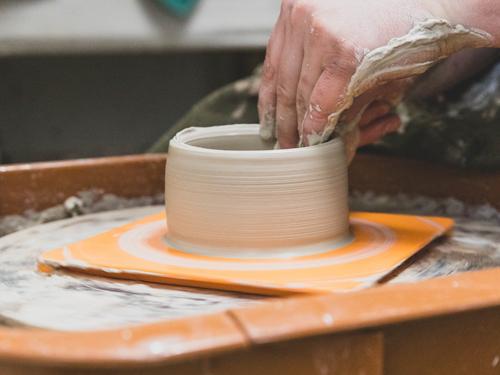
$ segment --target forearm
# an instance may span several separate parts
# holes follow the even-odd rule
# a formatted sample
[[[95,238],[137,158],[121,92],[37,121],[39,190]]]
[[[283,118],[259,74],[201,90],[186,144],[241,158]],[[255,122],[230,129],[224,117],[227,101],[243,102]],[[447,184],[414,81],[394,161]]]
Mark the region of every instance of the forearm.
[[[445,19],[454,24],[460,24],[466,27],[483,31],[491,35],[491,47],[500,48],[500,1],[498,0],[430,0],[431,4],[432,10],[436,15]]]

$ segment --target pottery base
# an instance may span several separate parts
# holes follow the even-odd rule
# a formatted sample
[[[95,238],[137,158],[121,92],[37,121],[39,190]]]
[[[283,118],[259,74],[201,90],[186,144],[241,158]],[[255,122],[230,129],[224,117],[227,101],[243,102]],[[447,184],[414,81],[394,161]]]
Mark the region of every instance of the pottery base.
[[[166,245],[164,239],[167,234],[164,214],[160,213],[128,224],[80,242],[44,253],[39,259],[40,270],[49,271],[60,268],[110,277],[173,284],[273,295],[319,292],[347,291],[371,286],[437,237],[447,232],[454,225],[451,219],[442,218],[370,213],[351,213],[350,220],[354,240],[347,245],[314,255],[269,259],[263,258],[241,259],[207,256],[178,251]]]

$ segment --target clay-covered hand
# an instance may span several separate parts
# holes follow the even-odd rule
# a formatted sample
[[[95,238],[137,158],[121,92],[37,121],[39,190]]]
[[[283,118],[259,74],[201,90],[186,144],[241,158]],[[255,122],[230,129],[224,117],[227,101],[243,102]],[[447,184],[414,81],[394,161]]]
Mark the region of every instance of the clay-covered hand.
[[[414,99],[421,99],[434,98],[440,95],[453,92],[456,87],[470,81],[474,81],[477,77],[484,73],[500,60],[500,50],[492,48],[480,48],[478,49],[466,49],[455,54],[439,64],[422,76],[418,78],[409,90],[407,97]]]
[[[351,143],[350,147],[372,142],[387,132],[397,129],[400,120],[389,112],[392,106],[398,103],[414,77],[423,73],[438,61],[464,48],[488,46],[492,42],[488,33],[466,27],[447,21],[449,9],[438,0],[283,0],[281,11],[268,45],[259,95],[259,113],[261,124],[261,135],[266,138],[276,137],[281,148],[312,145],[326,141],[336,133]]]

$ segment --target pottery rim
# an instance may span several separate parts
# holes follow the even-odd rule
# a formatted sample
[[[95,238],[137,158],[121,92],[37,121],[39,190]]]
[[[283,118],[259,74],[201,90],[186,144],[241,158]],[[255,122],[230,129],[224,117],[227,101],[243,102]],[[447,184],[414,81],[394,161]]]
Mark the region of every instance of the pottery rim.
[[[199,152],[216,155],[226,155],[232,158],[236,157],[257,158],[264,156],[275,156],[282,154],[304,155],[341,142],[341,138],[335,138],[327,142],[307,147],[283,149],[274,149],[274,141],[266,141],[261,139],[257,130],[259,125],[253,124],[237,124],[233,125],[223,125],[208,127],[193,127],[187,128],[177,133],[169,143],[179,149],[194,152]],[[197,141],[203,141],[201,140],[211,141],[217,138],[222,138],[233,141],[242,136],[248,136],[252,138],[252,141],[260,141],[263,145],[267,145],[267,148],[261,149],[222,149],[218,148],[193,145]],[[229,127],[231,128],[228,132]]]

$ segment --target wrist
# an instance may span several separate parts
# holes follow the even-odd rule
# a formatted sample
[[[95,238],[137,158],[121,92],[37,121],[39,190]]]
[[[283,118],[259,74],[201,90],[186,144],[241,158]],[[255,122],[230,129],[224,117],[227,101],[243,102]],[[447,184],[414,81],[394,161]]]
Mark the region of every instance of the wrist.
[[[486,32],[492,36],[492,47],[500,47],[500,2],[497,0],[435,0],[424,0],[428,3],[430,11],[436,16],[445,19],[453,24],[460,24],[468,28],[472,28]]]

